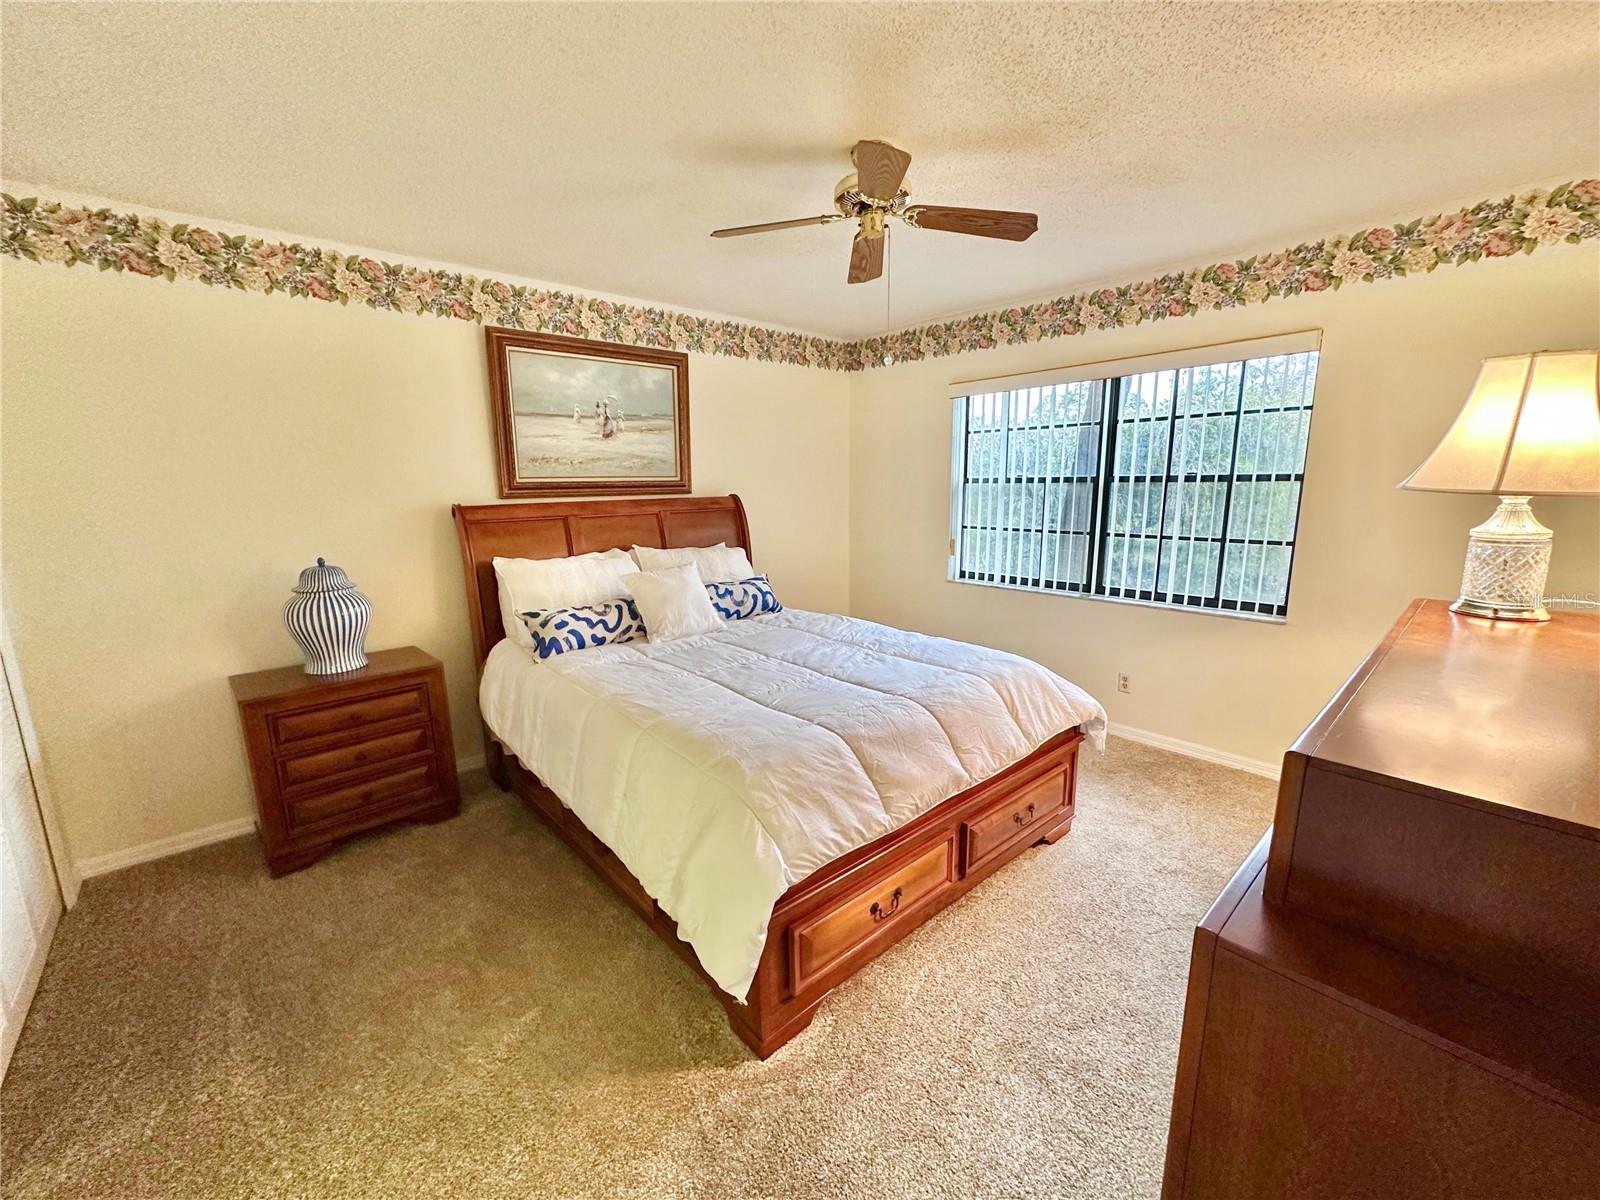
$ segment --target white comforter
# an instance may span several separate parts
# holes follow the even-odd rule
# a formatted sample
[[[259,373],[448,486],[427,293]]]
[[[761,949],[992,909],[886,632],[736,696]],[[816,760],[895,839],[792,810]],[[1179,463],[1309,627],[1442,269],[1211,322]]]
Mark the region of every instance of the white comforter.
[[[816,869],[899,826],[1023,757],[1062,730],[1081,725],[1094,745],[1103,746],[1105,713],[1085,692],[1028,659],[849,618],[792,610],[729,622],[718,632],[659,643],[602,647],[543,660],[503,639],[488,656],[479,693],[487,726],[615,853],[676,924],[713,980],[742,1002],[752,982],[776,899]]]

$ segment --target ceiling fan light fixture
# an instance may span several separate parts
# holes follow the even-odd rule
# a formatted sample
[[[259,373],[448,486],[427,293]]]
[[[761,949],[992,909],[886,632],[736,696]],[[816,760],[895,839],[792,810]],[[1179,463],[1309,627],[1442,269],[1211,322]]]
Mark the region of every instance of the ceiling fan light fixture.
[[[864,283],[881,275],[881,249],[887,217],[895,217],[911,227],[1015,241],[1027,240],[1037,229],[1037,214],[1024,212],[908,204],[909,194],[905,178],[912,156],[884,141],[865,139],[857,142],[850,152],[856,170],[839,181],[834,191],[835,214],[715,230],[711,236],[721,238],[853,219],[859,225],[852,246],[848,283]]]

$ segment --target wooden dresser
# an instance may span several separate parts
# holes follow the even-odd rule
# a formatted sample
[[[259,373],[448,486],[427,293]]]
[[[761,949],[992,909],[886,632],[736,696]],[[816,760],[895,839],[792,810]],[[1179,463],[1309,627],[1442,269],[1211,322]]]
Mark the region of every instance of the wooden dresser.
[[[1537,626],[1457,616],[1441,600],[1416,601],[1285,756],[1275,823],[1200,923],[1194,941],[1163,1189],[1164,1200],[1368,1198],[1375,1200],[1593,1200],[1600,1195],[1600,615],[1564,612]]]
[[[270,872],[276,876],[305,867],[350,836],[401,820],[437,821],[457,814],[460,800],[442,665],[415,646],[372,653],[367,668],[342,674],[310,676],[299,665],[230,677],[238,705],[259,813],[260,840]]]

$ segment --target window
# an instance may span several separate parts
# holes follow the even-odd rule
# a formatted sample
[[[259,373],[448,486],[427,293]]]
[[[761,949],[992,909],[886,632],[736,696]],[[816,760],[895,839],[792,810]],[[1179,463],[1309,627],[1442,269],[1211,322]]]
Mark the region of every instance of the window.
[[[967,385],[956,394],[951,578],[971,582],[1275,618],[1285,617],[1318,357],[1314,333],[1010,381]]]

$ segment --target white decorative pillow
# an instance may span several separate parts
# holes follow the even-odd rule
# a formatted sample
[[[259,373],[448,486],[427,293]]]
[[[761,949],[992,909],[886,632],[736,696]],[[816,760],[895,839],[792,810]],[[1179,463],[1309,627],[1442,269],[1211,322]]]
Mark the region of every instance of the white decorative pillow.
[[[627,551],[615,550],[549,559],[493,558],[504,633],[510,640],[526,649],[535,649],[533,638],[520,617],[520,613],[590,606],[628,596],[621,579],[635,570],[635,563]]]
[[[723,627],[723,619],[712,605],[697,567],[692,563],[653,571],[637,572],[623,579],[642,617],[652,643],[718,630]]]
[[[713,547],[693,547],[662,549],[637,546],[633,547],[633,554],[641,571],[650,571],[690,564],[697,566],[704,583],[715,583],[747,579],[756,575],[746,552],[741,548],[720,543]]]

